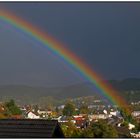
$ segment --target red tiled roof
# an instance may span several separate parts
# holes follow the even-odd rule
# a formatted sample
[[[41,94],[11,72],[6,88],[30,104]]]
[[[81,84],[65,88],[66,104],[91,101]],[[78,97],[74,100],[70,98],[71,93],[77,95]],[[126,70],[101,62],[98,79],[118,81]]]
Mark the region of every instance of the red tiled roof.
[[[22,115],[12,115],[11,118],[14,119],[22,119],[23,118]]]
[[[85,120],[85,118],[81,117],[78,117],[76,118],[73,119],[77,121],[80,120]]]

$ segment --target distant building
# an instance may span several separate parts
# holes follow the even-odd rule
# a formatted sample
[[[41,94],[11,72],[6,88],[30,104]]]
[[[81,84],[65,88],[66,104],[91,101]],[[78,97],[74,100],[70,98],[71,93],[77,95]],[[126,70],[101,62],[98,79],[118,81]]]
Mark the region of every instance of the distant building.
[[[37,112],[41,117],[42,118],[47,118],[48,116],[48,112],[44,110],[38,110]]]
[[[65,105],[61,105],[56,108],[60,109],[64,109]]]
[[[131,130],[136,127],[134,126],[136,125],[134,125],[130,123],[128,125],[128,129]]]
[[[63,123],[65,123],[69,121],[69,117],[65,116],[61,116],[57,118],[58,122]]]
[[[88,123],[86,119],[83,115],[76,115],[78,116],[73,116],[73,121],[75,124],[77,128],[86,128],[88,125]]]
[[[130,133],[133,138],[140,138],[140,131],[139,133],[135,134],[137,133]]]
[[[92,102],[96,103],[100,103],[102,101],[100,100],[95,100]]]
[[[98,105],[88,105],[89,110],[90,109],[98,107]]]
[[[133,111],[132,114],[132,116],[136,117],[140,115],[140,111]]]
[[[121,127],[122,121],[123,123],[123,118],[121,118],[113,115],[107,119],[108,124],[112,124],[110,125]]]
[[[50,110],[49,110],[46,112],[48,116],[52,116],[53,112]]]
[[[91,115],[88,115],[90,121],[95,120],[102,119],[106,119],[110,116],[107,114],[95,114]]]
[[[26,113],[26,118],[31,119],[39,119],[41,117],[39,115],[31,111],[30,111]]]
[[[110,114],[114,116],[121,117],[121,115],[119,111],[110,111]]]

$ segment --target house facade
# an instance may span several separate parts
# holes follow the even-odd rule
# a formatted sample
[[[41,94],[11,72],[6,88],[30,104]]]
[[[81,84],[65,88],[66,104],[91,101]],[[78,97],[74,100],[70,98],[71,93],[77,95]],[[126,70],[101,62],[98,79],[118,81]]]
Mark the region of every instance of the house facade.
[[[132,114],[132,116],[136,117],[140,115],[140,111],[133,111]]]
[[[29,111],[26,115],[27,118],[30,119],[39,119],[41,117],[39,115],[34,113],[35,112]]]

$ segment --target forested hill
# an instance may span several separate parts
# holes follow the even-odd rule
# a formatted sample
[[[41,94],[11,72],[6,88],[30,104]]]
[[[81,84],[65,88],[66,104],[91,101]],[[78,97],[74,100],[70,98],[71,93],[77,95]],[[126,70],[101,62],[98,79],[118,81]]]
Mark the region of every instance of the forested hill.
[[[110,80],[109,83],[113,85],[112,86],[116,89],[117,89],[121,91],[125,91],[136,90],[140,90],[140,79],[136,78],[128,78],[130,79],[118,80]]]
[[[58,101],[67,99],[68,98],[75,98],[85,96],[95,96],[100,97],[99,94],[98,94],[89,88],[92,85],[89,83],[83,83],[81,84],[73,85],[65,87],[49,88],[43,87],[39,87],[21,86],[15,86],[9,85],[11,86],[0,86],[0,100],[5,100],[10,98],[15,99],[20,102],[25,103],[33,103],[39,100],[42,102],[42,100],[45,100],[45,98],[51,97],[50,101],[54,99]],[[106,82],[108,82],[116,89],[119,91],[122,96],[131,102],[132,101],[136,101],[140,100],[140,79],[132,78],[131,79],[119,80],[111,80]]]

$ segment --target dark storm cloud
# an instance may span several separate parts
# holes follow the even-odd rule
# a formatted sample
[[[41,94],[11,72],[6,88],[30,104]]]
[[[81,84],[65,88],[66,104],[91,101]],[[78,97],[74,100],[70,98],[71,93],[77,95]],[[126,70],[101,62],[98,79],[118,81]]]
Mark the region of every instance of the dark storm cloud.
[[[30,22],[47,32],[62,42],[63,42],[74,52],[80,57],[86,61],[93,69],[102,75],[107,79],[115,79],[131,77],[140,77],[140,67],[139,63],[140,55],[139,56],[140,50],[139,48],[140,44],[140,3],[2,3],[0,4],[9,10],[14,11],[17,15]],[[67,80],[59,77],[65,77],[62,72],[55,74],[55,80],[59,82],[59,78],[63,81]],[[41,50],[40,48],[40,53],[33,55],[38,62],[38,56],[42,54]],[[43,78],[45,71],[40,72],[39,76]],[[46,58],[41,60],[42,63],[46,63]],[[38,68],[36,67],[35,73],[38,73]],[[72,81],[67,79],[69,84]],[[31,67],[31,71],[35,68]],[[77,77],[75,81],[79,81]],[[72,83],[75,79],[73,77]],[[24,60],[23,63],[27,63]],[[59,71],[65,71],[64,69]],[[57,65],[59,64],[57,61]],[[29,73],[26,75],[30,75]],[[31,80],[31,82],[35,82]]]

